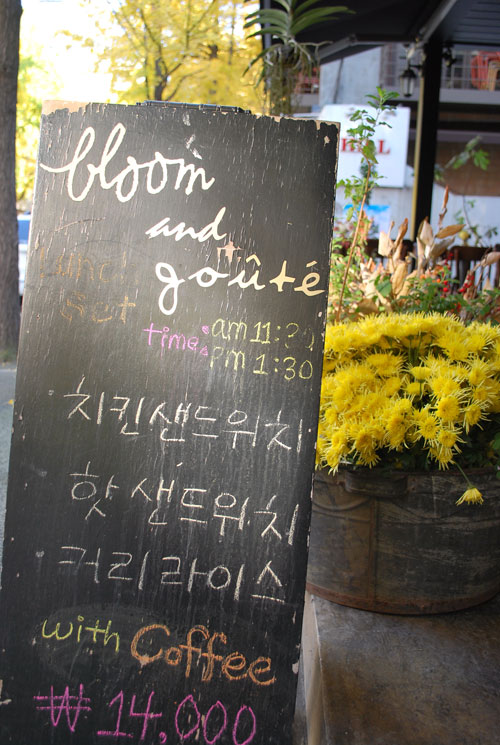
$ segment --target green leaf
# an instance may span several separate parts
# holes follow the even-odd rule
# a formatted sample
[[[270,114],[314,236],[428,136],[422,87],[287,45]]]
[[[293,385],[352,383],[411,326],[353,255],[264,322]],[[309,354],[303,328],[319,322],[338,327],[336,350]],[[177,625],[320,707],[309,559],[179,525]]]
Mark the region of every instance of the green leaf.
[[[304,12],[306,13],[301,14],[299,18],[292,21],[291,29],[293,36],[312,27],[326,20],[332,20],[336,17],[336,13],[329,8],[317,8]]]
[[[389,277],[385,275],[378,275],[375,279],[374,283],[377,290],[384,298],[388,298],[392,292],[392,286],[391,281]]]

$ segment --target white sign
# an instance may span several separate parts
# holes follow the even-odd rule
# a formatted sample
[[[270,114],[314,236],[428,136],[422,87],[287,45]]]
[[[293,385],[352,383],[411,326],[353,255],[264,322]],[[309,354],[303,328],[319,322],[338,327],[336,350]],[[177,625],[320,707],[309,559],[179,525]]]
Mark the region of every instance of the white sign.
[[[409,107],[398,107],[394,110],[383,113],[380,120],[386,124],[377,125],[374,138],[378,163],[379,187],[404,187],[409,129],[410,111]],[[360,174],[361,155],[350,141],[347,131],[355,127],[360,123],[350,121],[351,116],[357,109],[365,109],[375,115],[375,110],[368,106],[358,105],[330,104],[323,107],[319,116],[320,120],[340,123],[338,174],[338,180],[347,179]]]

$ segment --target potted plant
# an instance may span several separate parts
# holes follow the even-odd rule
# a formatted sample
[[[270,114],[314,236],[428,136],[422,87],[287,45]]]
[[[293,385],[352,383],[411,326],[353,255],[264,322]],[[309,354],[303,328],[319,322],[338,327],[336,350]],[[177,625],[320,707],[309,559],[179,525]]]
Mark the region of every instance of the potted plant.
[[[258,26],[257,30],[249,34],[249,38],[260,36],[264,43],[264,49],[250,62],[249,69],[257,63],[262,63],[257,83],[264,81],[269,115],[292,115],[296,107],[296,95],[297,85],[301,76],[310,77],[314,69],[319,67],[319,48],[326,43],[318,44],[310,42],[299,41],[298,36],[307,32],[319,24],[336,19],[339,14],[352,13],[346,6],[319,5],[318,0],[279,0],[271,7],[258,9],[248,14],[246,18],[245,29]]]
[[[348,219],[354,219],[351,242],[341,239],[334,244],[330,322],[326,332],[317,452],[318,469],[314,483],[308,583],[309,590],[337,602],[364,609],[400,613],[426,613],[456,610],[487,600],[500,590],[500,379],[500,326],[495,326],[497,299],[480,295],[467,304],[462,294],[451,295],[446,253],[462,225],[442,226],[448,200],[446,192],[436,234],[426,220],[420,225],[415,256],[404,256],[402,249],[407,223],[402,223],[395,241],[383,234],[378,245],[383,262],[376,262],[365,251],[367,228],[363,207],[376,178],[376,159],[372,135],[381,113],[394,96],[379,89],[369,101],[374,109],[354,113],[355,127],[348,133],[364,155],[364,173],[344,186],[354,205]]]
[[[452,610],[482,602],[500,590],[500,482],[497,477],[500,460],[500,327],[477,321],[467,326],[457,318],[437,313],[413,313],[405,315],[385,314],[329,325],[326,332],[317,457],[321,471],[315,481],[311,550],[308,580],[310,589],[334,600],[366,609],[413,613]]]

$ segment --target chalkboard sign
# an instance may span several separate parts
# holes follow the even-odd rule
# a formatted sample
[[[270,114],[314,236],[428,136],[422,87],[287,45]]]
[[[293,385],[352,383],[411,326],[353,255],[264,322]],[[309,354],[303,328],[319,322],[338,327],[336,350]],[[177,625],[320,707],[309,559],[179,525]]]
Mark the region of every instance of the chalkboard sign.
[[[43,115],[18,368],[2,574],[0,743],[22,745],[118,744],[279,745],[290,744],[298,667],[308,536],[336,168],[337,128],[331,124],[177,105],[72,105],[54,106]]]

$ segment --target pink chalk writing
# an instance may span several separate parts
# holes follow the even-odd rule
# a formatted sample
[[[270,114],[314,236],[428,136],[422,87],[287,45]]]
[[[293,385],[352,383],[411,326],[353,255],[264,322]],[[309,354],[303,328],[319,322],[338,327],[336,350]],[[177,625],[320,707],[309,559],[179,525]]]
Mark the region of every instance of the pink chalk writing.
[[[50,716],[53,727],[58,728],[63,712],[66,714],[66,720],[69,730],[74,734],[81,711],[91,712],[90,699],[84,696],[84,686],[80,683],[78,695],[71,695],[69,691],[69,686],[66,686],[63,696],[54,695],[54,689],[51,685],[49,696],[38,695],[32,698],[39,703],[35,708],[39,711],[50,710]]]
[[[193,696],[189,694],[178,706],[175,716],[175,727],[177,733],[182,740],[185,740],[195,733],[198,729],[201,719],[201,715]],[[195,724],[187,731],[183,732],[180,723],[181,717],[185,714],[184,710],[189,706],[192,711],[194,711],[196,718]],[[190,719],[190,710],[186,715],[186,719]]]
[[[204,356],[208,356],[208,347],[202,343],[199,336],[192,335],[187,337],[182,333],[174,332],[167,326],[160,328],[155,328],[155,324],[151,322],[148,328],[142,330],[148,334],[148,346],[153,346],[153,339],[156,338],[160,343],[162,357],[165,350],[188,351],[196,352]],[[211,329],[207,326],[202,326],[201,330],[203,334],[208,335]],[[153,335],[159,335],[154,338]]]
[[[205,741],[209,745],[213,745],[220,737],[227,727],[228,718],[226,709],[220,701],[218,701],[213,705],[211,706],[206,715],[203,725],[203,733]],[[220,711],[222,715],[222,723],[218,731],[214,735],[212,739],[208,739],[207,731],[212,713],[216,711]]]
[[[257,733],[257,720],[252,708],[246,704],[239,707],[233,722],[225,705],[219,700],[210,706],[205,714],[201,711],[193,694],[189,694],[177,705],[173,719],[173,724],[178,737],[181,742],[191,739],[210,745],[215,745],[221,738],[224,733],[230,734],[233,745],[250,745]],[[164,716],[163,712],[153,710],[154,691],[149,692],[146,705],[138,706],[136,694],[131,695],[129,707],[126,706],[127,697],[122,689],[108,704],[109,709],[115,710],[114,729],[97,729],[97,736],[113,738],[116,742],[120,737],[142,743],[156,736],[148,732],[149,724]],[[55,729],[59,726],[63,713],[68,727],[71,733],[75,733],[81,712],[92,712],[90,697],[84,696],[84,685],[79,683],[77,695],[70,693],[70,687],[66,686],[62,695],[56,695],[52,685],[49,695],[33,695],[37,711],[50,711],[50,722]],[[135,718],[143,721],[141,731],[128,732],[122,722],[128,718],[129,728]],[[157,733],[155,742],[165,745],[168,740],[167,733],[163,729]]]
[[[150,720],[161,717],[163,713],[151,713],[151,703],[154,696],[154,690],[149,695],[146,712],[139,712],[135,710],[136,704],[136,694],[132,696],[129,713],[130,717],[136,717],[143,718],[143,725],[140,737],[140,741],[144,741],[147,733],[148,724]],[[120,730],[124,704],[124,694],[121,690],[112,700],[109,704],[109,707],[113,707],[115,703],[118,703],[118,711],[115,730],[111,731],[101,730],[97,732],[97,736],[126,737],[133,738],[134,735],[123,732]]]
[[[202,717],[193,695],[190,694],[183,699],[177,708],[175,716],[175,729],[182,741],[186,740],[199,731],[199,727]],[[217,742],[227,728],[228,720],[227,710],[222,702],[218,701],[210,707],[203,721],[202,732],[206,745],[212,745]],[[256,717],[251,707],[244,705],[237,711],[232,731],[232,738],[234,745],[249,745],[253,740],[257,730]],[[210,727],[210,720],[215,718],[215,713],[219,713],[219,720],[222,716],[222,723],[214,725],[214,730],[218,725],[218,729],[214,731],[210,738],[207,731]],[[239,739],[241,729],[248,730],[250,725],[250,734],[243,740]],[[183,726],[183,720],[189,727],[193,713],[196,721],[188,730],[184,731]],[[242,715],[246,715],[246,724]]]

